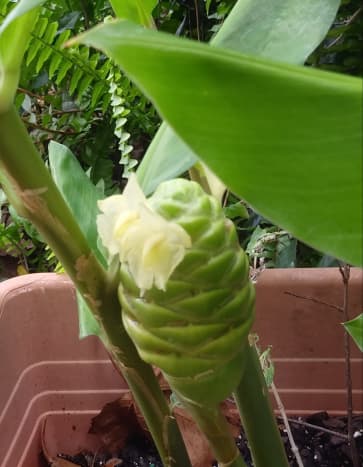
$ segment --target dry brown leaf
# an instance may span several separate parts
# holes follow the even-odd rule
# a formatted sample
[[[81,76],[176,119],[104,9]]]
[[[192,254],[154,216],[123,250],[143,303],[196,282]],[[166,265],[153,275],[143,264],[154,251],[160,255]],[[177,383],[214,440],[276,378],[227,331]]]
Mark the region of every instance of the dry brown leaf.
[[[222,412],[225,416],[229,424],[233,437],[237,438],[238,437],[240,433],[241,425],[240,416],[238,410],[234,401],[232,400],[226,400],[221,404],[221,408]]]
[[[142,433],[150,438],[150,434],[148,430],[144,419],[140,411],[134,401],[131,391],[124,391],[121,397],[115,401],[106,404],[99,414],[93,420],[90,432],[98,435],[105,446],[113,453],[124,446],[127,437]],[[191,417],[186,411],[179,407],[175,407],[174,413],[181,431],[193,467],[204,467],[211,464],[214,459],[207,440],[200,431]],[[227,400],[221,406],[222,411],[225,415],[230,426],[232,435],[238,437],[240,430],[240,419],[235,403]],[[159,370],[155,370],[155,373],[166,397],[169,398],[171,392],[169,387]]]
[[[191,417],[184,409],[175,407],[174,412],[188,452],[192,466],[195,467],[203,467],[210,466],[215,458],[210,449],[208,441],[200,431]]]
[[[124,391],[119,399],[106,404],[98,415],[93,418],[89,433],[96,434],[111,454],[115,454],[125,446],[126,441],[130,436],[139,435],[144,431],[136,414],[134,401],[132,396],[131,391]]]

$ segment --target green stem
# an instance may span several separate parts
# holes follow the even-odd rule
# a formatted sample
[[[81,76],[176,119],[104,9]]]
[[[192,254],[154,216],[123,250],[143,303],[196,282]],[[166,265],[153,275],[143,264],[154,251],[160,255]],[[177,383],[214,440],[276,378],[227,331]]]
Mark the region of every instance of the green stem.
[[[247,436],[255,467],[288,467],[289,465],[277,425],[273,410],[270,402],[269,393],[265,380],[257,353],[253,343],[250,343],[246,348],[245,354],[246,364],[241,382],[234,395],[241,417],[242,422]]]
[[[200,406],[189,400],[185,400],[179,394],[179,397],[183,405],[192,416],[194,420],[198,425],[200,429],[208,440],[215,456],[218,462],[219,467],[247,467],[240,453],[233,437],[229,426],[224,416],[221,412],[219,406],[215,407]]]
[[[141,360],[133,343],[124,329],[117,294],[117,276],[108,274],[95,257],[71,212],[57,188],[29,136],[15,108],[11,108],[0,115],[0,182],[10,202],[19,214],[31,220],[53,250],[89,306],[106,335],[105,344],[116,365],[127,381],[143,414],[165,467],[191,466],[180,433],[157,381],[151,367]]]

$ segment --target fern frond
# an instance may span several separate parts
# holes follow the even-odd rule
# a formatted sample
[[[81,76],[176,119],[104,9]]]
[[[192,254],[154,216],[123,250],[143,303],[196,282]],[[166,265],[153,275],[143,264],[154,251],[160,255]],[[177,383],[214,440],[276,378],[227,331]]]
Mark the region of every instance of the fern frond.
[[[25,56],[25,62],[26,70],[24,70],[25,79],[30,80],[41,73],[46,72],[49,80],[53,80],[57,87],[63,86],[67,83],[65,87],[70,95],[80,101],[85,96],[89,97],[92,105],[91,111],[97,106],[103,106],[104,95],[108,95],[108,84],[106,77],[112,65],[110,59],[101,59],[99,52],[93,51],[84,46],[73,47],[69,49],[63,48],[64,44],[72,34],[71,29],[64,29],[60,26],[58,21],[53,19],[53,10],[43,8],[33,32]]]

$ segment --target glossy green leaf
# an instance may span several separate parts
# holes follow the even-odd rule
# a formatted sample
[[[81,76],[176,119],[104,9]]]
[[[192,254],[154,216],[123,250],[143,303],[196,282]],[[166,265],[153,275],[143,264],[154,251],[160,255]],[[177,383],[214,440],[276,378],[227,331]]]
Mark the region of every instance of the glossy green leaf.
[[[303,63],[308,55],[317,47],[326,34],[336,14],[340,0],[276,0],[270,3],[263,0],[239,0],[212,41],[212,45],[222,46],[239,52],[261,56],[284,62],[295,64]],[[139,166],[137,173],[140,184],[147,195],[151,193],[161,181],[175,177],[189,169],[196,162],[197,157],[190,148],[176,136],[172,130],[163,123]]]
[[[153,139],[137,171],[137,177],[141,187],[146,195],[151,194],[160,183],[165,180],[171,179],[179,175],[188,170],[191,166],[195,164],[198,159],[194,153],[175,133],[166,123],[163,123]]]
[[[152,11],[158,3],[157,0],[111,0],[110,2],[113,9],[117,16],[121,18],[129,20],[147,27],[154,27],[154,24],[152,16]]]
[[[38,6],[45,0],[24,0],[19,2],[11,11],[0,26],[0,112],[6,111],[12,103],[16,92],[20,75],[20,69],[24,53],[29,39],[30,33],[34,26],[38,12]]]
[[[97,200],[104,197],[92,183],[84,172],[76,158],[67,147],[53,141],[49,144],[49,160],[51,172],[56,184],[78,222],[93,251],[103,265],[107,264],[100,245],[98,241],[98,237],[96,223],[96,217],[98,213]],[[103,336],[101,330],[91,311],[81,295],[77,292],[78,313],[79,321],[79,334],[81,338],[91,335]]]
[[[248,219],[249,215],[247,209],[244,204],[240,202],[236,202],[236,203],[229,205],[224,208],[224,212],[226,216],[227,217],[231,219],[241,218],[242,219]]]
[[[344,323],[343,324],[347,332],[348,332],[359,348],[362,353],[363,351],[363,313],[351,320]]]
[[[67,147],[53,141],[49,145],[49,160],[51,172],[54,180],[71,210],[94,253],[102,264],[106,267],[107,263],[103,250],[98,241],[98,236],[96,224],[96,219],[98,212],[97,201],[104,196],[92,183],[84,172],[76,158]]]
[[[144,29],[127,22],[118,22],[98,27],[81,36],[82,42],[102,49],[116,61],[155,103],[161,115],[228,187],[243,198],[257,211],[298,238],[318,249],[356,265],[362,263],[362,204],[361,117],[362,83],[360,79],[251,57]]]
[[[213,42],[214,44],[251,55],[255,55],[293,64],[303,64],[307,58],[325,37],[336,15],[341,0],[276,0],[272,2],[264,0],[240,0],[236,5]]]

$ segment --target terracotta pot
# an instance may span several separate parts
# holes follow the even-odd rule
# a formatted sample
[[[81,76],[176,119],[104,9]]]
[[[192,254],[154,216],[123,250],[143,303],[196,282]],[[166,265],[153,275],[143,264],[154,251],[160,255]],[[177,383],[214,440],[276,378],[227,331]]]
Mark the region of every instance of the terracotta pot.
[[[325,269],[285,269],[265,270],[257,277],[256,290],[256,314],[255,331],[259,334],[261,350],[272,345],[272,356],[275,366],[275,384],[281,397],[287,412],[295,415],[326,410],[333,414],[345,414],[347,409],[345,374],[344,329],[341,324],[344,320],[343,313],[328,305],[343,306],[343,285],[341,275],[337,267]],[[351,340],[351,357],[354,411],[363,413],[363,355]],[[351,318],[361,313],[363,308],[363,269],[352,268],[349,283],[349,295],[348,302],[349,314]]]
[[[117,398],[127,385],[114,369],[102,345],[95,336],[79,341],[75,294],[72,284],[65,276],[53,274],[35,274],[16,278],[0,283],[0,467],[37,467],[40,449],[41,427],[46,418],[46,443],[51,455],[60,452],[76,453],[80,448],[98,448],[96,437],[87,434],[91,419],[105,403]],[[342,304],[343,288],[339,272],[335,269],[288,269],[284,270],[266,270],[257,277],[257,315],[255,329],[259,335],[261,349],[272,344],[272,355],[275,365],[275,382],[288,412],[296,414],[325,410],[334,413],[344,413],[346,409],[342,313],[319,302],[326,302],[338,307]],[[352,345],[352,361],[355,411],[363,411],[363,374],[362,355]],[[349,286],[349,305],[351,317],[362,311],[362,270],[352,268]]]
[[[81,448],[98,448],[96,438],[88,433],[91,418],[110,400],[117,398],[126,385],[124,381],[114,369],[100,341],[93,336],[79,341],[75,295],[73,287],[65,276],[53,274],[34,274],[11,279],[0,284],[0,467],[35,467],[39,465],[40,441],[41,426],[46,418],[46,443],[51,454],[59,452],[76,453]]]

